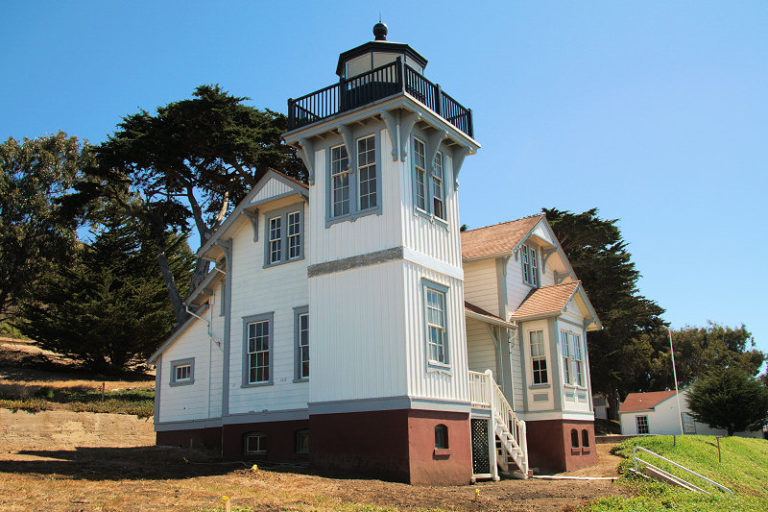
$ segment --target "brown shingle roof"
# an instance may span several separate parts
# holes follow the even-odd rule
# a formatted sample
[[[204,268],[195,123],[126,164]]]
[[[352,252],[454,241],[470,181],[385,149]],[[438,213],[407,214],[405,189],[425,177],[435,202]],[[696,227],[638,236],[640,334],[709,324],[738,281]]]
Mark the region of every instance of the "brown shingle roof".
[[[462,258],[466,261],[501,255],[510,253],[517,245],[535,226],[542,219],[546,217],[543,213],[520,219],[481,228],[466,231],[461,233]]]
[[[675,390],[670,390],[668,391],[664,391],[640,393],[632,393],[628,394],[625,400],[621,405],[619,412],[622,413],[649,410],[653,408],[661,402],[675,395]]]
[[[580,281],[574,281],[565,283],[538,288],[531,291],[516,311],[511,316],[512,321],[536,316],[538,317],[550,314],[559,314],[564,310],[567,304],[580,285]]]

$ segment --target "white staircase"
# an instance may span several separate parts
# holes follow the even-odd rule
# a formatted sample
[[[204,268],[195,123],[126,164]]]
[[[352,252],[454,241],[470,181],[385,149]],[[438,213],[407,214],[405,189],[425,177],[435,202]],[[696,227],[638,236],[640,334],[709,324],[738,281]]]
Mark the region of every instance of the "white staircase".
[[[483,373],[469,371],[471,403],[472,408],[488,411],[490,417],[488,438],[490,475],[492,479],[498,480],[499,469],[510,476],[516,469],[520,471],[523,479],[527,479],[529,471],[525,422],[518,418],[499,387],[494,380],[490,369]]]

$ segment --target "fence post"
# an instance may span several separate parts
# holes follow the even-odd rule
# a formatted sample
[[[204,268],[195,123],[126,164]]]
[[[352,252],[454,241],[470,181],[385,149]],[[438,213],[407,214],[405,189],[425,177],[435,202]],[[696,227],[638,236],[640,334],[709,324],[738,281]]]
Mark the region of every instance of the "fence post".
[[[441,88],[439,84],[435,84],[435,109],[436,113],[442,116],[442,104],[441,106],[442,100],[442,92]]]
[[[287,102],[288,104],[288,126],[289,130],[294,128],[295,115],[293,105],[294,100],[290,97]]]
[[[405,74],[404,63],[401,57],[397,57],[396,62],[397,66],[398,80],[401,90],[404,94],[406,91],[405,78]]]
[[[495,406],[495,391],[494,387],[495,385],[492,374],[492,372],[489,368],[485,373],[487,375],[490,410],[490,416],[488,430],[489,466],[491,476],[494,481],[499,481],[495,432],[495,417],[496,413]]]

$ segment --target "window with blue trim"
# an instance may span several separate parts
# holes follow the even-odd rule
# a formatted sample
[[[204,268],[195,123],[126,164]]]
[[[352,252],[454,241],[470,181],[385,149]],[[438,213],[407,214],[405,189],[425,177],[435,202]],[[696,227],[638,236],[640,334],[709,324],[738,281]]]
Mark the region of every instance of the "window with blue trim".
[[[357,140],[357,168],[359,179],[359,208],[361,211],[370,209],[376,207],[378,203],[377,198],[377,180],[376,157],[375,137],[373,135],[363,138]]]
[[[424,287],[427,348],[428,362],[432,364],[444,366],[449,364],[447,341],[447,325],[446,306],[447,288],[431,283],[425,282]]]
[[[276,211],[266,213],[265,227],[266,231],[265,244],[265,266],[270,266],[297,260],[303,258],[303,219],[302,214],[303,206],[299,204]]]
[[[263,320],[247,324],[248,383],[251,384],[270,382],[270,347],[271,343],[270,326],[270,320]]]
[[[427,167],[426,146],[424,142],[418,138],[414,137],[413,142],[413,171],[414,203],[417,210],[443,221],[447,221],[447,216],[445,204],[445,190],[444,157],[443,152],[437,151],[429,169]]]
[[[331,148],[330,166],[331,194],[331,217],[338,217],[350,214],[350,190],[347,148],[343,145],[339,145]]]
[[[536,247],[524,243],[521,248],[522,258],[523,281],[527,284],[533,287],[538,287],[539,282],[538,279],[538,259]]]

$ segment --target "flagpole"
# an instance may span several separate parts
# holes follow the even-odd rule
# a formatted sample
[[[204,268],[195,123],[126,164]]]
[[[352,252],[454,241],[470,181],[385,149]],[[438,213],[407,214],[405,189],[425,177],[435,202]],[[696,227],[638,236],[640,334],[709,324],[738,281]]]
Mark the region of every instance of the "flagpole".
[[[675,360],[674,355],[674,349],[672,341],[671,329],[668,325],[668,330],[670,346],[673,371],[673,374],[675,382],[675,386],[679,416],[680,425],[681,429],[681,435],[683,435],[684,431],[680,398],[678,386],[678,382],[676,374]]]

